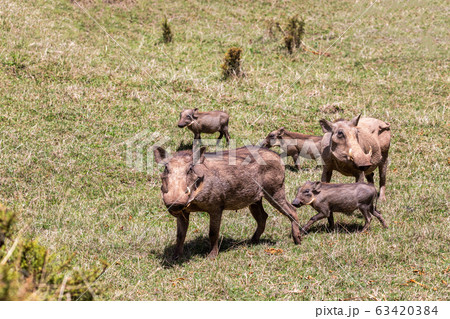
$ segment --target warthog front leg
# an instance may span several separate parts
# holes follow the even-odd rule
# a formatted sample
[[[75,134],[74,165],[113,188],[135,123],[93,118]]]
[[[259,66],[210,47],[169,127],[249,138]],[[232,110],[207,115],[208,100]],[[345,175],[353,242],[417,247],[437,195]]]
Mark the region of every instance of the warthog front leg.
[[[374,184],[374,174],[373,172],[367,175],[366,176],[367,182],[370,184]]]
[[[273,207],[277,209],[281,213],[289,218],[291,222],[291,230],[293,239],[296,245],[301,243],[301,234],[300,236],[298,217],[294,207],[287,202],[285,196],[284,188],[280,190],[272,196],[265,196],[265,197]],[[270,194],[265,194],[268,195]]]
[[[189,213],[182,213],[181,215],[177,217],[177,235],[176,246],[173,258],[176,259],[183,254],[183,247],[188,227],[189,223]]]
[[[319,220],[323,219],[323,218],[327,217],[327,216],[326,212],[319,212],[318,214],[314,215],[302,229],[305,233],[306,233],[313,224]],[[331,214],[333,213],[329,212],[328,216],[332,216]],[[334,221],[333,222],[334,224]]]
[[[324,182],[329,183],[331,180],[332,175],[333,171],[331,168],[326,168],[328,167],[324,166],[321,178],[321,182]]]
[[[363,171],[361,171],[358,175],[354,175],[355,179],[355,182],[358,183],[363,183],[366,175],[365,175]]]
[[[194,143],[197,142],[199,146],[200,144],[201,146],[201,134],[199,133],[194,133]]]
[[[268,217],[268,215],[264,210],[262,203],[262,200],[250,205],[249,208],[252,215],[255,219],[257,223],[257,228],[251,240],[252,243],[257,243],[265,229],[266,221]]]
[[[219,250],[218,243],[219,239],[220,223],[221,225],[222,210],[211,213],[210,214],[210,228],[209,232],[210,246],[211,250],[208,256],[208,257],[213,259],[214,258],[218,255]]]
[[[386,176],[388,161],[386,157],[386,160],[380,164],[379,169],[379,175],[380,179],[379,183],[380,185],[380,189],[379,200],[382,201],[386,201],[385,192]]]

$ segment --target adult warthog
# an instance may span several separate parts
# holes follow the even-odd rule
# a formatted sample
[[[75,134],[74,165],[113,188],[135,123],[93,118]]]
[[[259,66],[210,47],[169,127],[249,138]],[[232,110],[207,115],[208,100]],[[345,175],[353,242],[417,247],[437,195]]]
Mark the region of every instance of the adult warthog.
[[[360,118],[360,115],[355,117],[351,121],[343,120],[339,120],[333,123],[323,119],[320,122],[324,135],[321,144],[321,149],[322,159],[324,163],[321,182],[330,182],[333,170],[336,170],[347,176],[354,176],[357,182],[363,182],[365,175],[368,182],[374,184],[374,169],[379,168],[380,186],[379,199],[385,201],[385,192],[386,174],[391,135],[390,124],[374,118]]]
[[[253,146],[223,152],[207,154],[203,146],[195,157],[199,159],[194,162],[192,151],[181,151],[169,156],[163,148],[158,147],[153,150],[156,162],[166,165],[161,177],[163,201],[170,213],[177,218],[177,239],[174,257],[176,258],[183,253],[183,246],[189,222],[189,216],[191,212],[204,211],[210,215],[210,229],[209,234],[211,250],[208,256],[214,258],[218,253],[218,245],[220,224],[223,210],[238,210],[248,206],[257,223],[257,228],[251,240],[256,243],[264,231],[267,217],[262,204],[263,197],[275,208],[290,219],[293,239],[296,244],[300,244],[301,240],[297,215],[294,207],[286,201],[284,184],[285,174],[285,169],[278,154],[270,150]]]

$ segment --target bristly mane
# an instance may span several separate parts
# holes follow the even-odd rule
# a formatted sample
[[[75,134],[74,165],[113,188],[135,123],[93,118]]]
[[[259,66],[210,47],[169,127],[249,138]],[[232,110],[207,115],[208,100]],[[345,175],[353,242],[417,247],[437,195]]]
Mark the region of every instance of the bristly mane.
[[[172,156],[180,157],[191,156],[192,156],[192,150],[180,150],[182,151],[175,152]]]
[[[271,152],[275,154],[280,155],[279,154],[272,150],[254,145],[248,145],[236,149],[232,151],[236,154],[236,158],[242,157],[239,153],[244,150],[249,149],[262,149],[262,150]],[[173,156],[180,157],[190,156],[191,158],[193,153],[192,150],[183,150],[173,153]],[[205,155],[211,156],[218,155],[221,153],[224,155],[229,155],[230,151],[231,150],[222,150],[224,151],[212,152],[206,152]],[[243,157],[244,159],[247,155]]]
[[[304,139],[305,138],[314,140],[315,139],[322,139],[322,136],[318,136],[314,135],[305,134],[294,132],[289,131],[285,130],[284,133],[286,135],[294,139],[300,138]]]

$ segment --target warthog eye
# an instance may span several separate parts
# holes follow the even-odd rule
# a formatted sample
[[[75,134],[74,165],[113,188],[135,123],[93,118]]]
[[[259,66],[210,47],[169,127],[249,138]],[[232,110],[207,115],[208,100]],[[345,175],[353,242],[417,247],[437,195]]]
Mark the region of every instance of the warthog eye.
[[[307,190],[305,190],[304,189],[303,194],[308,194],[309,192],[308,188]]]

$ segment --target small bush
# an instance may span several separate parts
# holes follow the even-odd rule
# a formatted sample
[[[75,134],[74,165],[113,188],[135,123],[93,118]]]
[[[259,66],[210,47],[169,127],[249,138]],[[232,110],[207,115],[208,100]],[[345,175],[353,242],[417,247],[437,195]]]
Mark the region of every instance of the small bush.
[[[241,62],[240,58],[241,58],[242,49],[237,47],[231,47],[233,48],[229,48],[229,49],[225,55],[224,59],[224,63],[221,65],[223,77],[226,78],[231,77],[229,76],[234,76],[238,77],[243,75],[241,68]]]
[[[286,34],[289,36],[292,36],[295,46],[295,48],[300,48],[303,38],[305,31],[305,23],[303,20],[299,20],[298,16],[294,16],[289,19],[286,30]]]
[[[0,248],[3,246],[6,238],[11,238],[13,232],[15,228],[14,226],[16,222],[16,218],[15,214],[11,211],[6,209],[5,207],[0,204]]]
[[[279,22],[271,20],[267,22],[268,27],[268,31],[269,37],[273,38],[277,38],[276,34],[280,34],[283,38],[284,46],[291,55],[295,48],[301,48],[303,39],[305,32],[305,23],[303,19],[299,19],[298,16],[292,16],[287,22],[284,29]]]
[[[74,269],[72,265],[72,257],[59,262],[55,254],[51,254],[46,247],[42,246],[35,240],[21,238],[20,234],[14,234],[16,215],[0,204],[0,234],[4,240],[0,244],[0,300],[93,300],[95,296],[101,292],[98,286],[94,283],[109,265],[102,261],[102,265],[88,270]],[[10,239],[12,243],[8,249],[5,243],[5,239]]]
[[[162,22],[161,27],[162,25],[162,38],[164,43],[168,43],[172,42],[173,38],[172,32],[170,26],[166,17],[165,17]]]
[[[284,40],[285,46],[289,53],[290,54],[294,53],[293,52],[294,44],[294,39],[292,35],[286,35],[284,38]]]

